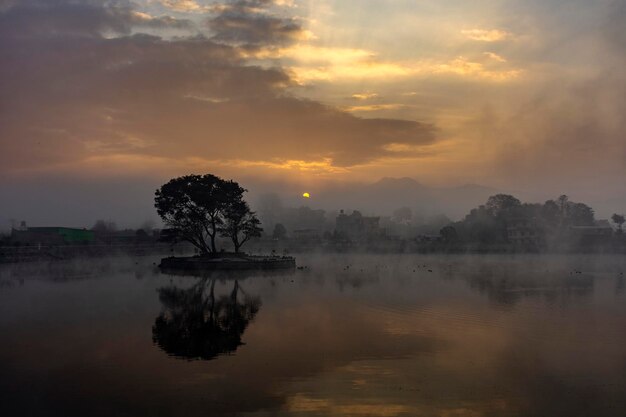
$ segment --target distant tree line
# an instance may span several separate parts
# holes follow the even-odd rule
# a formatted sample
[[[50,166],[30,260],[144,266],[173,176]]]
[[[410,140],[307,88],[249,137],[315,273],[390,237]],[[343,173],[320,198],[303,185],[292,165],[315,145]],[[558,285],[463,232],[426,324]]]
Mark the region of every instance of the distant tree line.
[[[511,226],[520,225],[526,225],[542,238],[555,238],[562,237],[572,226],[595,226],[595,214],[593,209],[584,203],[571,201],[568,196],[562,195],[556,199],[547,201],[543,204],[535,203],[523,203],[513,196],[505,194],[499,194],[490,197],[486,203],[472,210],[463,220],[449,225],[441,229],[442,240],[450,242],[455,241],[485,243],[494,244],[509,242],[508,230]],[[616,214],[612,218],[613,222],[618,225],[620,231],[625,217]]]

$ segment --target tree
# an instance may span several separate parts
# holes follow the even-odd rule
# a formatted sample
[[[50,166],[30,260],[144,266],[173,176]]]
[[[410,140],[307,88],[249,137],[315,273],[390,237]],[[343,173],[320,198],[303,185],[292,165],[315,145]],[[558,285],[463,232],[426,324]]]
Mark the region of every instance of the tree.
[[[557,226],[562,229],[569,226],[586,226],[593,225],[595,220],[594,210],[590,207],[583,203],[578,203],[571,201],[567,195],[562,195],[555,200],[550,200],[545,203],[542,209],[541,214],[546,224],[552,227]]]
[[[560,196],[559,196],[556,202],[557,205],[561,214],[562,219],[563,218],[567,217],[567,210],[570,203],[569,201],[569,197],[566,195],[562,195]]]
[[[159,215],[167,226],[174,230],[177,237],[190,243],[196,247],[204,254],[217,252],[216,243],[216,238],[223,221],[224,211],[231,205],[243,201],[243,194],[246,190],[233,181],[226,181],[214,175],[208,174],[206,175],[190,175],[172,179],[155,192],[155,206]]]
[[[503,194],[498,194],[490,197],[485,205],[486,210],[493,216],[497,217],[504,213],[513,209],[521,206],[520,200],[511,195]]]
[[[567,220],[569,224],[576,226],[590,226],[594,224],[595,220],[594,210],[590,207],[583,203],[574,203],[570,202],[567,209]]]
[[[97,220],[93,226],[92,226],[91,230],[97,233],[108,233],[115,232],[117,229],[115,222],[108,220],[110,221],[101,220]]]
[[[458,235],[456,230],[454,226],[450,225],[444,227],[440,230],[440,234],[444,242],[448,243],[457,241],[458,239]]]
[[[624,215],[614,214],[613,214],[611,218],[614,223],[618,225],[618,233],[621,234],[623,233],[622,226],[626,221],[625,217]]]
[[[287,231],[284,225],[280,223],[277,223],[274,228],[272,236],[273,239],[281,239],[285,237],[287,232]]]
[[[221,236],[230,238],[234,247],[235,253],[239,253],[240,247],[250,239],[254,237],[260,237],[263,230],[260,226],[260,222],[255,213],[251,211],[248,205],[245,201],[235,201],[228,204],[224,209],[222,225],[218,229]]]

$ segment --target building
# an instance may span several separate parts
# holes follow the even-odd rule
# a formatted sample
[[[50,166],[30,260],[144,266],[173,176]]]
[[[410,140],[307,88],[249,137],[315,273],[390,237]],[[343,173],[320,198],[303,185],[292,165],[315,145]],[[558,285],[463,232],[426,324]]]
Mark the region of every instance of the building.
[[[382,230],[379,225],[380,219],[379,217],[369,217],[363,216],[360,212],[355,209],[351,215],[346,215],[342,209],[336,220],[336,226],[335,231],[337,235],[354,241],[367,240],[372,238],[379,237],[383,234]]]
[[[582,237],[607,237],[613,235],[614,231],[608,220],[596,220],[593,225],[585,226],[570,226],[570,233],[575,236]]]
[[[507,240],[511,243],[518,245],[539,245],[543,243],[543,237],[541,232],[534,219],[522,218],[518,218],[510,221],[507,225]]]
[[[22,227],[19,229],[12,229],[11,238],[11,242],[26,245],[56,245],[79,244],[85,244],[94,242],[95,238],[94,232],[90,230],[61,227]]]

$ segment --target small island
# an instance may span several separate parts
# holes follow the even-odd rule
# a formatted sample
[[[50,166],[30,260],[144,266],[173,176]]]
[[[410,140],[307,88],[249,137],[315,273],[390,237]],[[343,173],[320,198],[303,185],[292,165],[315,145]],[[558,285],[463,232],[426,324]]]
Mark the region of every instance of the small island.
[[[214,175],[189,175],[172,179],[157,190],[155,194],[155,206],[159,215],[170,229],[173,240],[190,242],[195,248],[199,255],[187,257],[171,257],[162,259],[159,266],[163,270],[177,272],[201,272],[243,270],[259,270],[292,269],[296,267],[295,258],[286,256],[253,256],[241,252],[241,247],[252,238],[261,236],[262,229],[260,221],[243,198],[243,194],[247,191],[236,182],[231,180],[225,180]],[[217,247],[217,237],[228,238],[232,243],[234,252],[225,252]]]
[[[222,271],[261,270],[265,271],[269,270],[288,269],[292,269],[296,267],[295,257],[285,256],[255,256],[253,255],[228,253],[218,256],[170,257],[162,259],[159,267],[164,271],[169,271],[188,272],[192,273],[199,272]]]

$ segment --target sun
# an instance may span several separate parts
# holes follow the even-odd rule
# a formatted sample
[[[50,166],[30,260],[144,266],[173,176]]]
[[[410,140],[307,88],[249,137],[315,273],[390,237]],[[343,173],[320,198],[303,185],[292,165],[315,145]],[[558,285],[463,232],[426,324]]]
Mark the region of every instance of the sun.
[[[310,193],[306,192],[302,194],[302,197],[305,198],[310,198]]]

